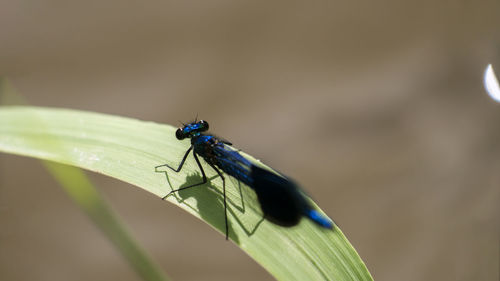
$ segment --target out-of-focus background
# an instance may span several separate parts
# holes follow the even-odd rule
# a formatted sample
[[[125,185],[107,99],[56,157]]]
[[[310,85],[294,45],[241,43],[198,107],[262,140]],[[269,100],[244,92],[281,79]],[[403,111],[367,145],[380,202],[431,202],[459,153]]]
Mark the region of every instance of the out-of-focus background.
[[[299,181],[320,205],[339,224],[377,280],[499,280],[500,108],[482,89],[482,74],[488,62],[500,70],[500,1],[331,1],[298,3],[265,1],[107,1],[2,1],[0,11],[0,74],[33,105],[71,108],[114,114],[176,125],[197,116],[209,121],[213,132],[232,141],[238,147]],[[0,280],[139,280],[135,273],[97,229],[69,199],[35,159],[0,154]],[[91,173],[91,177],[137,239],[174,280],[274,280],[260,266],[208,226],[175,207],[131,185]]]

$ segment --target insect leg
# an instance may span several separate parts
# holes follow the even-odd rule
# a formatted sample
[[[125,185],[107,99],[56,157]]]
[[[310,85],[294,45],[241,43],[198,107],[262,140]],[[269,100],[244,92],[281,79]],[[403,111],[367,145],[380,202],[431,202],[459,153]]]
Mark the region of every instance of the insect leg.
[[[226,240],[228,240],[228,234],[229,236],[227,213],[226,193],[225,184],[225,178],[223,175],[213,164],[209,163],[209,164],[217,173],[221,178],[223,183],[223,196],[224,208],[225,222]]]
[[[205,184],[206,182],[207,184],[207,178],[203,168],[195,152],[193,155],[202,174],[202,182],[197,183],[187,186],[174,190],[170,191],[167,195],[162,198],[162,200],[164,200],[173,193],[176,192],[193,187]],[[183,162],[184,162],[186,156],[185,156],[180,166],[181,167]],[[178,168],[179,170],[181,169],[179,168]]]
[[[181,170],[184,163],[188,155],[193,148],[192,144],[186,152],[177,169],[175,169],[169,165],[167,164],[162,165],[158,166],[155,167],[155,171],[158,172],[157,169],[157,168],[166,166],[167,167],[176,172],[179,172]]]

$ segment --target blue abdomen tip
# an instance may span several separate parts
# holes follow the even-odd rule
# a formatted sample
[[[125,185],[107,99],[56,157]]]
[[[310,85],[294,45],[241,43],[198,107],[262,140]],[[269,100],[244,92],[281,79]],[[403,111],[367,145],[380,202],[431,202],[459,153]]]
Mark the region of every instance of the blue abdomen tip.
[[[318,212],[319,211],[313,210],[309,210],[306,215],[306,216],[317,224],[325,228],[332,229],[333,229],[333,223],[329,219]]]

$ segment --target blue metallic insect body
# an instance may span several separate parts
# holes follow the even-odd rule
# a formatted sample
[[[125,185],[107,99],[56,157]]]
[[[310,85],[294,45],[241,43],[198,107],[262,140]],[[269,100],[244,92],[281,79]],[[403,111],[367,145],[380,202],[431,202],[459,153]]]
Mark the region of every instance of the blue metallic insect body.
[[[279,176],[252,163],[231,147],[231,143],[215,136],[202,133],[208,130],[209,126],[206,121],[200,120],[184,125],[176,131],[176,139],[181,140],[191,138],[191,145],[183,157],[177,169],[172,167],[167,164],[158,166],[155,168],[165,166],[176,172],[180,171],[189,153],[194,149],[193,155],[202,174],[202,182],[170,191],[163,199],[175,192],[196,186],[203,185],[208,181],[198,156],[200,156],[214,169],[221,178],[223,183],[223,197],[225,214],[226,240],[228,236],[227,210],[224,175],[220,170],[249,186],[255,191],[265,218],[278,225],[288,227],[297,225],[303,215],[320,226],[329,229],[333,229],[333,223],[313,208],[296,184],[290,179]]]

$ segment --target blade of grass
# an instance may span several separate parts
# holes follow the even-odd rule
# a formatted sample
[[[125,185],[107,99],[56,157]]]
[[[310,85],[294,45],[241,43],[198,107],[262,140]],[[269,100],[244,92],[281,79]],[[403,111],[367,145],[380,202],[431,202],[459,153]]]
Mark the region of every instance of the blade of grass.
[[[159,281],[168,280],[164,274],[151,260],[143,251],[125,229],[112,211],[104,201],[86,175],[80,169],[71,166],[58,164],[54,162],[46,161],[41,161],[50,173],[61,185],[69,195],[85,212],[116,246],[129,263],[143,280],[154,281]]]
[[[51,161],[41,160],[42,163],[48,171],[60,184],[72,200],[76,203],[115,246],[124,258],[143,280],[154,281],[164,281],[169,280],[161,270],[147,255],[129,234],[118,218],[108,206],[105,200],[101,197],[96,188],[85,174],[79,168],[60,164]],[[8,103],[27,104],[26,100],[14,89],[6,78],[0,77],[0,104]],[[51,147],[56,150],[64,145],[56,135],[46,138],[44,143],[45,149]],[[25,115],[25,121],[40,128],[47,129],[46,125],[42,120],[36,119],[34,114],[29,115]]]
[[[120,117],[72,110],[29,107],[0,107],[0,151],[33,157],[76,166],[113,177],[135,185],[161,197],[165,195],[171,190],[201,180],[194,161],[189,159],[180,173],[154,172],[154,167],[165,163],[176,166],[189,145],[189,141],[181,142],[175,139],[175,127]],[[307,220],[303,220],[298,226],[291,228],[279,227],[261,219],[260,209],[253,192],[235,181],[228,181],[227,188],[229,203],[229,215],[230,239],[264,267],[279,280],[373,280],[369,272],[356,252],[339,228],[329,231],[320,229]],[[212,179],[209,183],[209,188],[200,187],[186,190],[168,198],[169,201],[208,223],[220,232],[224,232],[224,225],[221,189],[221,181],[212,174],[208,174]],[[26,120],[34,116],[46,125],[42,128]],[[57,138],[61,144],[55,148],[46,144],[53,138]]]

